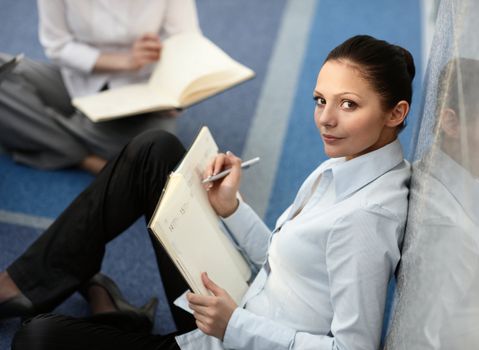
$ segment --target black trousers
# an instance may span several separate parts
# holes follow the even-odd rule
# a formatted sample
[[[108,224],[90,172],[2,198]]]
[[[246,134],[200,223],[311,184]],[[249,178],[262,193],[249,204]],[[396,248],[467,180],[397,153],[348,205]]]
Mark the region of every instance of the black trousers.
[[[88,188],[84,190],[54,222],[19,258],[8,267],[8,273],[20,289],[32,302],[39,313],[50,311],[68,297],[100,270],[106,244],[120,234],[143,215],[149,221],[169,174],[184,156],[185,150],[179,141],[172,135],[162,131],[151,131],[134,138],[115,159],[111,161]],[[185,332],[196,328],[194,318],[189,314],[173,306],[173,301],[188,288],[186,283],[164,250],[156,240],[152,239],[160,272],[172,314],[179,331]]]
[[[166,335],[153,335],[149,333],[149,323],[143,318],[134,313],[120,312],[100,314],[80,319],[62,315],[44,314],[25,322],[19,332],[15,335],[12,345],[12,350],[103,350],[107,349],[126,350],[176,350],[180,349],[174,338],[179,332]]]

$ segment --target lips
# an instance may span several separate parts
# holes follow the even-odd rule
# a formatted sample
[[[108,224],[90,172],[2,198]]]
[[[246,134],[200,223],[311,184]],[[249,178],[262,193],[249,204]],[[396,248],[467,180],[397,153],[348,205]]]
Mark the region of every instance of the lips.
[[[322,134],[322,137],[324,141],[329,143],[336,142],[342,139],[343,138],[341,138],[326,134]]]

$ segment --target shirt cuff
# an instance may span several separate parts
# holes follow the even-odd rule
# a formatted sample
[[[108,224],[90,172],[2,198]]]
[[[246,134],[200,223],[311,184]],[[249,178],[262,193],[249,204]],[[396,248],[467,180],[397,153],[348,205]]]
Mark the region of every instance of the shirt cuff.
[[[292,329],[284,326],[276,322],[254,314],[242,308],[236,308],[229,321],[224,335],[223,344],[226,349],[250,349],[265,350],[269,349],[288,350],[293,343],[296,332]]]
[[[70,43],[64,47],[60,55],[62,63],[70,68],[80,71],[84,73],[90,73],[93,69],[98,58],[100,54],[100,50],[96,48],[89,46],[77,43]]]
[[[244,230],[245,222],[245,217],[247,217],[251,214],[252,210],[246,203],[241,200],[238,200],[239,204],[235,211],[227,217],[222,217],[222,221],[233,231],[239,231]]]

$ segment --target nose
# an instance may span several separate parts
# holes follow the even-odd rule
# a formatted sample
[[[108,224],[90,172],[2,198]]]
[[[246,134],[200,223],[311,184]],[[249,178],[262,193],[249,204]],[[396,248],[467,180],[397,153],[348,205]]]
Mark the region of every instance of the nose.
[[[316,107],[315,112],[315,117],[319,125],[325,127],[334,127],[337,125],[337,121],[336,114],[334,110],[331,106],[332,105],[327,105],[322,108]]]

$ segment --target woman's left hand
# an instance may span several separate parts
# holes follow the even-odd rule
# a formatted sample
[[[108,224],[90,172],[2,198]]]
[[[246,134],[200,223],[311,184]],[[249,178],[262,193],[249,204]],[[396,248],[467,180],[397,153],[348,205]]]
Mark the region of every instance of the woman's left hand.
[[[188,292],[187,299],[189,303],[189,307],[194,311],[194,315],[198,328],[207,335],[213,336],[221,340],[223,340],[228,323],[237,305],[228,293],[210,280],[206,273],[202,273],[202,280],[205,287],[213,293],[213,296],[205,296]]]

